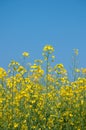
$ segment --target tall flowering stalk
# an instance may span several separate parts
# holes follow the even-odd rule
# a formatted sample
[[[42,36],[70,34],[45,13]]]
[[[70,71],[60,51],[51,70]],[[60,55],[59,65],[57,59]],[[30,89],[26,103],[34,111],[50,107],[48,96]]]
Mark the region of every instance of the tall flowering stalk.
[[[80,70],[78,68],[79,60],[78,62],[78,57],[79,53],[78,49],[73,49],[74,52],[73,55],[72,59],[73,57],[72,64],[72,69],[73,81],[75,81],[79,76]]]
[[[48,93],[48,76],[49,72],[50,60],[49,62],[50,55],[53,55],[51,54],[55,51],[54,50],[53,46],[49,45],[45,45],[47,46],[44,46],[43,51],[44,60],[46,61],[46,89]],[[50,57],[53,59],[54,57],[55,56]]]
[[[47,127],[48,119],[50,115],[50,113],[48,111],[48,107],[50,103],[48,100],[49,87],[49,83],[48,78],[49,73],[50,59],[50,55],[53,55],[51,54],[55,51],[54,50],[53,46],[49,45],[45,45],[47,46],[44,46],[43,51],[44,60],[46,61],[46,71],[45,69],[46,73],[45,75],[46,75],[45,79],[46,77],[45,82],[46,80],[46,91],[45,96],[46,94],[45,101],[45,122],[46,130],[49,129]]]
[[[14,93],[15,83],[14,78],[15,80],[15,75],[19,65],[19,63],[13,60],[12,60],[10,64],[9,65],[9,75],[8,75],[10,79],[11,83],[11,87],[9,83],[9,85],[11,96],[11,102],[9,104],[11,105],[12,115],[11,113],[12,117],[12,118],[11,122],[12,120],[11,129],[14,130],[14,123],[15,119],[14,112]]]

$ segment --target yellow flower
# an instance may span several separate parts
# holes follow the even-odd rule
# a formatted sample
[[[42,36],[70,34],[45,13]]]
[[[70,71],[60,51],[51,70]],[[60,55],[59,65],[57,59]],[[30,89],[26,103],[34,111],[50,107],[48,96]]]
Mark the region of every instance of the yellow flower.
[[[59,69],[63,69],[64,67],[64,65],[62,64],[55,64],[57,65],[53,68],[56,70]]]
[[[52,55],[52,59],[55,59],[55,57],[56,56]]]
[[[39,67],[35,64],[32,66],[29,67],[32,69],[37,69]]]
[[[17,70],[19,72],[23,74],[27,71],[26,70],[23,66],[19,66]]]
[[[29,55],[29,53],[28,52],[24,52],[21,54],[25,57],[28,57]]]
[[[74,49],[74,52],[77,56],[79,52],[78,49]]]
[[[70,113],[69,116],[72,117],[73,117],[73,114]]]
[[[79,73],[80,71],[81,70],[76,68],[75,71],[75,72]]]
[[[54,50],[53,46],[49,45],[45,45],[47,46],[44,46],[43,51],[45,52],[49,51],[53,52]]]
[[[17,128],[18,127],[18,123],[14,123],[14,128]]]
[[[0,68],[0,79],[5,77],[7,75],[5,70],[2,68]]]
[[[83,68],[81,69],[83,74],[86,74],[86,68]]]
[[[57,66],[59,69],[64,68],[63,64],[57,64]]]
[[[2,118],[2,112],[0,112],[0,118]]]

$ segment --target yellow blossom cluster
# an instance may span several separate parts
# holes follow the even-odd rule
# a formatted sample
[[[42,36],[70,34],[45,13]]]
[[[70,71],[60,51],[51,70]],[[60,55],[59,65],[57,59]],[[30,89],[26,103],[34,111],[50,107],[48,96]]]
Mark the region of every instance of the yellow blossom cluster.
[[[86,128],[86,68],[80,68],[82,69],[77,68],[73,68],[76,69],[76,74],[80,73],[76,80],[70,80],[68,76],[67,70],[65,68],[63,64],[59,63],[52,67],[50,57],[53,53],[54,49],[51,45],[47,45],[43,48],[43,52],[51,51],[49,52],[51,53],[46,53],[46,57],[47,57],[46,61],[44,60],[35,60],[33,65],[29,64],[28,62],[29,66],[25,65],[24,66],[14,60],[9,64],[7,72],[4,68],[0,68],[0,130],[85,130]],[[24,51],[23,56],[25,57],[29,57],[29,53]],[[44,67],[43,69],[43,65],[44,63]]]
[[[28,52],[24,52],[21,54],[25,57],[28,57],[29,55],[29,53]]]
[[[53,46],[49,45],[46,45],[43,49],[43,51],[46,51],[44,52],[48,51],[52,51],[53,53],[54,49]]]
[[[6,71],[2,68],[0,68],[0,79],[4,78],[7,74],[6,75]]]

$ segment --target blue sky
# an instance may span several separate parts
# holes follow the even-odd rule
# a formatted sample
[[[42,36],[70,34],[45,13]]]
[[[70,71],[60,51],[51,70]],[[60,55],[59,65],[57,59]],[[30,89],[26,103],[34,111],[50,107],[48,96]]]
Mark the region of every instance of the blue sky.
[[[0,66],[6,68],[10,61],[13,59],[20,61],[22,52],[27,51],[30,53],[30,57],[29,61],[33,62],[34,59],[38,59],[41,58],[42,54],[42,49],[46,44],[50,44],[54,46],[55,48],[55,53],[56,58],[55,62],[58,63],[63,63],[67,69],[71,65],[72,59],[72,53],[74,48],[78,48],[80,56],[79,54],[80,67],[86,67],[86,62],[85,58],[86,54],[86,1],[84,0],[1,0],[0,3]]]

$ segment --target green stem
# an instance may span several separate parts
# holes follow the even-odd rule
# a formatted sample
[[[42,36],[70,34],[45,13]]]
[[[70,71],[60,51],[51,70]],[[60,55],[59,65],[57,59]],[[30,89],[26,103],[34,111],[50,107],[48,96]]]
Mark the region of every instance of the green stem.
[[[48,71],[49,65],[49,53],[48,52],[47,57],[46,70],[46,92],[48,92],[48,75],[49,69]]]

